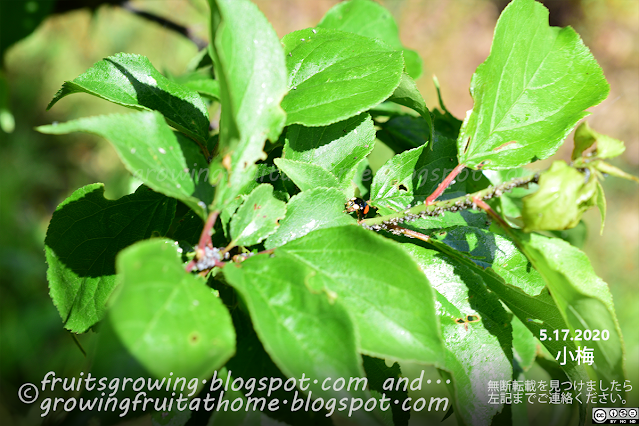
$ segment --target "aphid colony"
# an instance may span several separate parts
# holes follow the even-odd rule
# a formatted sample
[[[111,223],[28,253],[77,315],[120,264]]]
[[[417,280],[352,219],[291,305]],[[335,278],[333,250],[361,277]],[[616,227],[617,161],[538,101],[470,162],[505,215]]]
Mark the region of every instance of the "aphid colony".
[[[447,212],[455,212],[471,208],[476,209],[478,208],[469,194],[465,198],[457,199],[453,204],[452,200],[443,201],[441,206],[432,206],[424,205],[424,211],[416,213],[411,213],[407,208],[402,215],[397,215],[379,224],[371,225],[360,223],[364,228],[376,231],[385,230],[398,235],[402,234],[401,231],[393,228],[404,222],[409,222],[421,218],[439,216]],[[511,191],[514,188],[538,182],[539,174],[526,178],[516,179],[497,186],[490,186],[484,190],[479,199],[486,200],[496,197],[500,197],[503,193]],[[360,220],[369,210],[369,206],[365,201],[360,198],[353,198],[346,203],[346,211],[351,212],[356,211]]]

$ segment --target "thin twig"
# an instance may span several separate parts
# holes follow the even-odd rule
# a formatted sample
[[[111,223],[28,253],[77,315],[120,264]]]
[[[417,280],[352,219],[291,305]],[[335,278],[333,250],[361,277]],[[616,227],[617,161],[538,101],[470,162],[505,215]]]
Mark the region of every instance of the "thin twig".
[[[432,194],[427,197],[425,204],[428,205],[432,204],[450,185],[458,174],[465,168],[465,164],[459,164],[451,171],[435,190]]]
[[[206,252],[205,249],[207,246],[212,244],[211,239],[211,231],[216,221],[220,211],[214,211],[209,214],[206,222],[202,232],[197,246],[195,252],[195,258],[190,261],[185,268],[187,272],[191,272],[196,265],[197,265],[198,261],[204,257]],[[224,266],[224,263],[215,260],[215,266]]]
[[[508,232],[510,229],[510,227],[506,221],[499,215],[486,203],[482,200],[476,197],[473,197],[473,201],[477,206],[483,210],[493,218],[498,221],[499,224]]]
[[[520,244],[519,240],[513,231],[510,225],[498,214],[486,203],[482,200],[473,198],[473,200],[479,208],[483,210],[490,216],[496,220],[515,244],[523,253],[527,255],[525,248]]]
[[[195,259],[192,259],[187,265],[185,269],[186,272],[189,273],[192,271],[195,266],[197,262]]]
[[[425,242],[430,243],[431,241],[431,237],[422,233],[406,228],[396,225],[389,225],[388,227],[391,232],[397,235],[404,235],[410,237],[408,238],[413,238],[421,240]]]
[[[152,13],[141,10],[132,5],[130,1],[126,1],[121,4],[122,8],[131,12],[150,21],[157,23],[167,29],[177,32],[190,40],[197,46],[198,50],[205,48],[208,44],[208,42],[195,35],[193,30],[189,28],[176,23],[168,19],[156,15]]]
[[[389,226],[424,218],[438,216],[446,212],[455,212],[471,208],[476,208],[477,204],[473,202],[473,198],[484,200],[500,196],[516,187],[538,182],[539,174],[535,174],[526,177],[513,179],[496,186],[492,186],[476,192],[447,200],[433,202],[432,204],[428,205],[421,203],[405,210],[401,212],[388,215],[365,219],[360,222],[360,226],[377,231],[382,230],[387,230]]]
[[[211,243],[211,230],[213,227],[219,214],[219,211],[214,211],[209,214],[206,222],[199,240],[198,249],[204,250],[205,246]]]

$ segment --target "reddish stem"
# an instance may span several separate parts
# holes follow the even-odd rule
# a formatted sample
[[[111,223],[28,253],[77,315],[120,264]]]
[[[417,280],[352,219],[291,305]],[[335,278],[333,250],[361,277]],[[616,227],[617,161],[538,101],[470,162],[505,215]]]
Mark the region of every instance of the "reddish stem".
[[[479,207],[486,212],[497,221],[507,234],[512,240],[522,253],[524,253],[528,258],[528,255],[524,247],[521,245],[520,241],[513,231],[509,224],[500,216],[486,203],[482,200],[477,197],[473,197],[473,202]]]
[[[432,204],[446,189],[460,172],[465,168],[465,164],[459,164],[451,171],[435,190],[431,195],[429,195],[425,202],[426,205]]]
[[[208,217],[200,237],[198,244],[196,248],[196,253],[195,258],[190,261],[187,265],[185,269],[187,273],[192,271],[195,266],[197,262],[204,254],[206,246],[212,243],[211,238],[211,230],[213,227],[219,214],[218,210],[210,213]]]
[[[389,229],[393,229],[397,230],[410,237],[413,238],[419,239],[426,242],[430,242],[431,238],[430,236],[423,234],[413,230],[396,225],[388,225]]]
[[[506,221],[500,216],[485,202],[481,199],[477,197],[473,197],[473,202],[480,208],[485,211],[493,218],[498,221],[503,228],[509,233],[510,227]]]
[[[201,235],[198,245],[198,249],[203,250],[207,245],[211,243],[211,231],[219,214],[218,210],[210,213],[208,217]]]
[[[197,263],[197,259],[192,259],[187,265],[185,269],[187,273],[192,271],[194,267],[195,267]],[[217,261],[219,260],[214,260],[215,265],[213,266],[222,268],[228,263]],[[210,269],[205,269],[201,271],[200,272],[201,275],[204,271],[204,275],[201,276],[207,275],[205,274],[213,268],[208,268]]]

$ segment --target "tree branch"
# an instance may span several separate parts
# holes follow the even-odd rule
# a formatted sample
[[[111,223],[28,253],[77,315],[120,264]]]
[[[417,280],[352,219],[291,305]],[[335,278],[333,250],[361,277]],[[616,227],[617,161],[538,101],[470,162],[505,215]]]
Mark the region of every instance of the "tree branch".
[[[122,8],[148,20],[156,23],[170,30],[177,32],[190,40],[197,46],[198,50],[205,48],[208,44],[208,42],[195,35],[193,31],[189,28],[176,23],[170,20],[139,9],[132,5],[130,1],[126,1],[121,4]]]
[[[360,225],[368,229],[377,231],[382,230],[388,230],[401,223],[427,217],[438,216],[448,211],[453,212],[464,210],[471,208],[477,208],[477,204],[472,200],[475,198],[479,200],[487,200],[494,197],[498,197],[514,188],[537,182],[539,178],[539,173],[525,177],[514,179],[496,186],[492,186],[476,192],[459,197],[443,201],[438,201],[431,204],[422,203],[401,212],[389,215],[361,220]]]

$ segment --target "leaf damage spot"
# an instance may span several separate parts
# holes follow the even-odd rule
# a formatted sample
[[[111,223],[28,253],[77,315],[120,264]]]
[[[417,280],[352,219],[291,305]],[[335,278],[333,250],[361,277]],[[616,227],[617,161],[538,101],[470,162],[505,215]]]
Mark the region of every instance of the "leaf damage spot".
[[[463,140],[462,148],[462,152],[465,154],[466,154],[470,145],[470,141],[471,139],[469,135],[464,142]]]
[[[223,158],[222,163],[223,167],[228,171],[230,172],[231,170],[231,156],[232,155],[228,154]]]
[[[189,342],[192,344],[197,344],[200,340],[200,336],[199,332],[195,331],[193,331],[189,336]]]
[[[515,144],[517,144],[517,141],[512,140],[512,141],[507,142],[493,149],[493,151],[499,151],[510,145]]]

